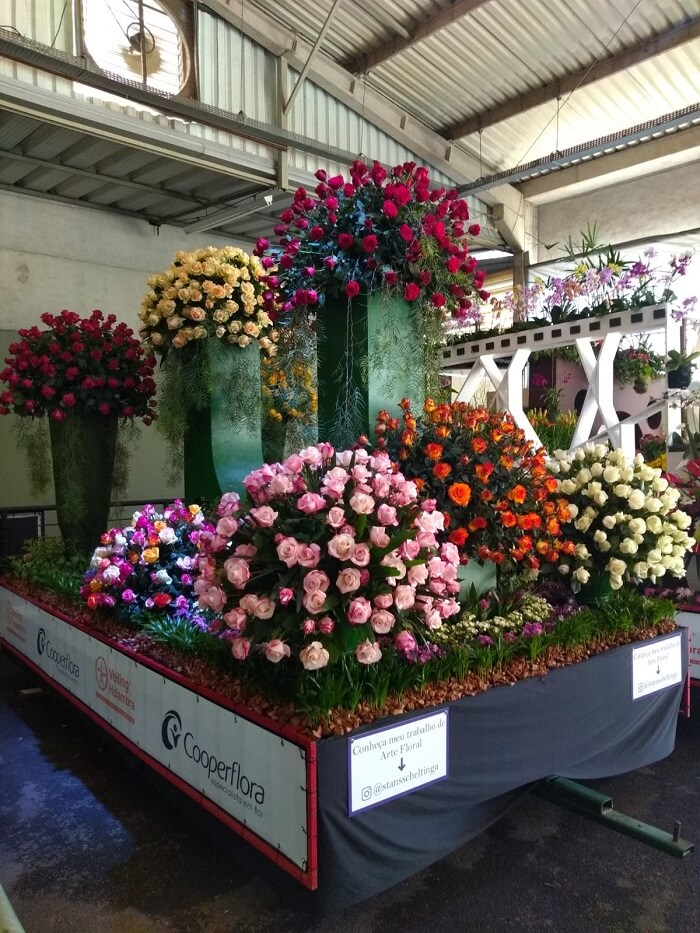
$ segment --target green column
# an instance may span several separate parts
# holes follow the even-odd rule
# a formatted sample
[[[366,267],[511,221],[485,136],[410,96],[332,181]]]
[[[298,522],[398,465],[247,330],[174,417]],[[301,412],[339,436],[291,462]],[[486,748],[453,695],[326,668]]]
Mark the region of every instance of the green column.
[[[231,347],[230,352],[219,354],[211,360],[211,396],[209,405],[190,413],[184,441],[184,474],[185,498],[187,502],[217,500],[223,492],[236,491],[243,494],[243,477],[263,464],[261,418],[260,351],[256,342],[245,348]]]
[[[359,295],[351,301],[343,297],[326,303],[318,315],[318,386],[319,438],[330,441],[337,447],[350,446],[362,432],[371,437],[377,412],[383,408],[395,412],[399,401],[405,396],[410,398],[416,411],[421,408],[424,400],[425,368],[425,342],[421,327],[421,314],[417,307],[384,292]]]

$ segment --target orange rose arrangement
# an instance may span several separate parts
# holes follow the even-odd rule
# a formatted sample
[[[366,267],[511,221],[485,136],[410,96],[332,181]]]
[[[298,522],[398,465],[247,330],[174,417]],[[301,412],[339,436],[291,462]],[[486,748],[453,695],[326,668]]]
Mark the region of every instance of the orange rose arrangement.
[[[414,480],[425,497],[437,500],[437,507],[445,514],[448,539],[459,549],[463,562],[473,559],[493,562],[502,569],[536,572],[547,566],[556,567],[562,556],[573,554],[574,544],[565,537],[565,527],[570,518],[567,500],[559,494],[556,479],[547,472],[544,449],[536,450],[508,413],[470,407],[463,403],[437,404],[428,398],[421,416],[414,416],[408,398],[400,402],[402,418],[393,417],[385,410],[378,414],[375,429],[377,447],[388,451],[406,477]]]

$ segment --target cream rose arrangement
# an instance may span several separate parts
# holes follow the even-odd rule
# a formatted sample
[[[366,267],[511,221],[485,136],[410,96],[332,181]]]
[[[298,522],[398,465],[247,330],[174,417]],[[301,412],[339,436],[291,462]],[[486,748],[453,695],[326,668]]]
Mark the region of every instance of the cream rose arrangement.
[[[573,452],[556,451],[547,468],[558,478],[560,494],[568,499],[571,516],[565,535],[575,543],[573,554],[562,554],[558,567],[560,573],[569,578],[575,593],[588,583],[592,575],[601,571],[609,575],[610,588],[619,589],[627,579],[655,581],[668,574],[683,578],[686,553],[694,546],[688,532],[693,519],[678,508],[679,492],[670,486],[660,469],[650,467],[639,454],[629,462],[623,451],[610,449],[609,445],[589,443]]]
[[[236,247],[215,248],[211,246],[191,252],[178,252],[174,261],[166,271],[152,276],[148,280],[149,290],[143,299],[139,313],[140,335],[157,353],[166,355],[170,349],[181,349],[194,342],[210,337],[235,346],[244,347],[255,341],[272,356],[275,351],[276,336],[270,314],[275,310],[275,292],[268,273],[274,268]]]

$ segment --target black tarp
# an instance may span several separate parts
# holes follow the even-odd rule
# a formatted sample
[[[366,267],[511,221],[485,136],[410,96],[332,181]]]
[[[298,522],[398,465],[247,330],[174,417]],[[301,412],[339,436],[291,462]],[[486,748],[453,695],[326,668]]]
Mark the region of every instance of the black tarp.
[[[632,651],[637,645],[628,645],[605,652],[581,663],[550,671],[546,677],[528,679],[448,704],[448,778],[349,817],[348,790],[349,739],[384,726],[393,726],[421,714],[414,712],[375,723],[346,737],[324,739],[318,744],[319,900],[324,907],[341,908],[373,896],[412,875],[466,843],[502,816],[534,782],[554,774],[576,779],[595,779],[624,773],[656,762],[673,752],[682,683],[634,700],[632,696]],[[682,631],[683,677],[687,670],[687,631]]]

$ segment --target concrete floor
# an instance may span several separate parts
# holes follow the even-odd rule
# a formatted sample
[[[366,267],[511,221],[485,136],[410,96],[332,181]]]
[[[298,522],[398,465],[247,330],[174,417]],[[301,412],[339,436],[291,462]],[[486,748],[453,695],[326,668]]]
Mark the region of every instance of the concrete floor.
[[[394,929],[403,933],[501,933],[505,931],[551,931],[555,933],[698,933],[700,929],[700,852],[677,861],[530,795],[488,832],[442,861],[382,895],[336,914],[321,916],[308,894],[211,820],[202,821],[192,808],[129,761],[78,713],[47,689],[35,696],[22,696],[20,690],[37,686],[39,681],[5,652],[0,652],[0,881],[27,933],[302,933],[383,933]],[[695,690],[696,717],[679,721],[677,749],[669,759],[625,776],[599,782],[594,785],[614,798],[616,809],[671,831],[675,819],[683,820],[681,836],[700,844],[700,691]]]

